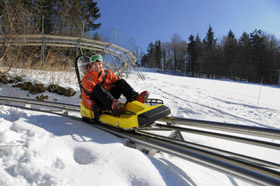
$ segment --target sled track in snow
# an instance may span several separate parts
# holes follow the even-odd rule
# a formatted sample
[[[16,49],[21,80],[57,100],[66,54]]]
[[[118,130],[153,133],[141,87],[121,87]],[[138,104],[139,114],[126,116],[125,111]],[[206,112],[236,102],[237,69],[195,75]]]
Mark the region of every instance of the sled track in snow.
[[[257,185],[280,185],[280,164],[228,151],[208,146],[186,141],[183,138],[182,133],[188,133],[227,140],[230,142],[237,142],[276,150],[280,152],[280,130],[274,129],[222,123],[171,117],[166,117],[154,123],[148,127],[128,131],[103,124],[90,124],[94,127],[110,133],[128,140],[128,146],[134,147],[151,154],[158,151],[164,152],[221,172]],[[71,112],[80,112],[80,107],[76,105],[34,100],[22,98],[0,96],[0,103],[6,105],[44,112],[57,114],[72,118],[74,120],[81,121],[81,118],[71,115]],[[172,131],[169,137],[154,134],[155,131]],[[270,141],[279,141],[277,143]]]

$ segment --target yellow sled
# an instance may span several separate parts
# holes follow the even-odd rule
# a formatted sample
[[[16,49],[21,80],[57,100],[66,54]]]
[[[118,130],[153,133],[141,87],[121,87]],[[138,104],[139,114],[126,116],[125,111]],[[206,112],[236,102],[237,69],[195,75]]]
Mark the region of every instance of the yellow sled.
[[[100,123],[105,123],[113,126],[118,127],[125,129],[131,129],[145,126],[150,124],[157,120],[170,114],[170,109],[163,105],[163,101],[156,99],[148,99],[147,103],[144,104],[137,101],[130,102],[126,103],[127,104],[122,103],[122,109],[125,112],[118,115],[113,115],[111,111],[103,111],[98,120],[94,116],[94,112],[86,107],[81,100],[80,108],[80,112],[82,117],[84,121],[91,122],[96,122],[100,121]],[[89,56],[78,56],[75,61],[75,68],[80,88],[82,91],[82,87],[81,83],[84,76],[87,70],[87,67],[89,63]]]
[[[162,104],[152,105],[148,105],[141,103],[137,101],[132,101],[134,102],[129,102],[126,104],[122,103],[122,109],[125,111],[121,114],[117,115],[113,115],[111,112],[107,111],[103,111],[103,112],[100,116],[98,121],[117,127],[125,129],[132,129],[145,126],[150,124],[159,119],[170,114],[170,109]],[[83,102],[82,100],[81,102],[80,109],[81,115],[83,119],[84,120],[88,122],[96,122],[95,118],[94,117],[94,112],[86,107]]]

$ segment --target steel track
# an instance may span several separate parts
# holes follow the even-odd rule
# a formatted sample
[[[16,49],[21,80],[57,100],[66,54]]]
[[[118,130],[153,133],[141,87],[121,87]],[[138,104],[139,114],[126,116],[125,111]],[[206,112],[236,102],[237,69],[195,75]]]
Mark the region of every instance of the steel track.
[[[210,129],[222,131],[226,132],[235,133],[254,136],[258,137],[262,137],[280,140],[280,130],[278,129],[267,128],[261,127],[249,126],[237,124],[233,124],[217,122],[201,120],[197,120],[184,118],[166,117],[161,119],[164,123],[168,123],[170,125],[174,124],[178,125],[182,125],[184,126],[201,128],[206,129]]]
[[[91,125],[120,137],[128,139],[131,142],[174,155],[191,161],[210,168],[252,183],[260,185],[280,185],[280,165],[275,163],[243,155],[193,143],[174,139],[150,133],[153,130],[163,129],[166,130],[175,130],[183,132],[195,133],[199,135],[216,137],[233,141],[238,141],[243,143],[247,143],[268,148],[279,150],[279,144],[269,142],[230,135],[226,135],[219,133],[205,131],[201,130],[184,128],[182,127],[170,126],[170,122],[166,122],[165,125],[156,123],[150,128],[138,129],[134,131],[126,131],[106,125],[95,124]],[[194,126],[201,129],[214,129],[218,131],[230,131],[232,128],[235,133],[249,135],[252,137],[263,137],[271,139],[279,139],[279,130],[254,127],[249,127],[241,125],[228,124],[205,121],[183,119],[167,117],[162,120],[167,121],[172,121],[172,125]],[[0,103],[29,109],[51,113],[60,114],[70,117],[75,120],[81,121],[81,118],[67,115],[63,112],[57,112],[60,111],[74,111],[76,112],[80,110],[79,106],[77,105],[40,101],[22,98],[17,98],[4,96],[0,96]],[[36,106],[40,106],[40,108],[29,108],[25,106]],[[53,109],[48,110],[44,109],[42,110],[42,106]],[[18,105],[20,102],[21,106]]]
[[[156,122],[163,122],[169,125],[177,125],[192,126],[197,128],[206,129],[211,129],[215,130],[228,132],[232,133],[249,135],[252,136],[257,137],[261,137],[280,140],[280,131],[279,129],[275,129],[260,127],[249,126],[237,124],[230,124],[217,122],[198,120],[189,119],[183,118],[170,117],[166,117]],[[44,106],[63,110],[76,111],[80,111],[80,106],[76,105],[61,103],[44,101],[40,101],[31,99],[11,97],[5,96],[0,96],[0,102],[5,103],[10,103],[14,102],[17,103],[21,103],[27,105],[29,104],[32,105]]]
[[[185,144],[202,149],[203,149],[207,151],[219,154],[222,154],[226,156],[231,157],[235,159],[244,160],[242,161],[253,163],[251,164],[256,164],[272,168],[279,169],[280,171],[280,164],[279,164],[272,162],[259,159],[244,155],[228,151],[220,149],[207,146],[190,142],[186,141],[178,140],[175,142],[178,143]],[[153,135],[155,137],[163,137],[149,132],[145,132],[145,130],[138,129],[137,132],[138,133],[150,136],[151,135]],[[175,140],[177,139],[169,139],[171,140]]]
[[[202,130],[185,128],[181,127],[171,126],[160,124],[155,124],[155,126],[161,128],[171,130],[178,130],[176,131],[191,133],[205,136],[218,138],[232,141],[239,142],[252,145],[264,147],[277,150],[280,150],[280,144],[266,141],[263,140],[253,139],[247,137],[243,137],[226,134],[219,133],[215,132],[211,132]]]

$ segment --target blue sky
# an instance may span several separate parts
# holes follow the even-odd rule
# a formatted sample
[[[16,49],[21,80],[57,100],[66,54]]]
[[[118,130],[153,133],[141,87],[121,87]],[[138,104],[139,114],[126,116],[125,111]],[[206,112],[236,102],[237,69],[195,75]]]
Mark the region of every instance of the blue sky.
[[[102,28],[113,28],[125,36],[134,38],[138,47],[139,45],[146,54],[148,44],[157,40],[164,42],[171,41],[171,37],[175,34],[179,34],[183,40],[188,41],[188,37],[192,34],[194,35],[198,34],[203,39],[210,25],[212,26],[215,36],[220,41],[222,37],[227,35],[230,28],[238,39],[243,32],[250,33],[256,29],[260,29],[265,32],[275,35],[280,40],[280,0],[97,0],[101,13],[101,17],[98,21],[102,23]]]

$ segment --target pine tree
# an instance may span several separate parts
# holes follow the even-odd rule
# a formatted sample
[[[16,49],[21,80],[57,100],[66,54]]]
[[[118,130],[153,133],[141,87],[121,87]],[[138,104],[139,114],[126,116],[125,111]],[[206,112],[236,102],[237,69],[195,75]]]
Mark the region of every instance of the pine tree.
[[[239,73],[241,78],[247,81],[250,81],[250,74],[251,58],[251,47],[249,35],[245,32],[244,31],[238,42],[238,60],[240,63],[240,69]]]
[[[203,41],[204,49],[203,56],[203,60],[201,66],[201,71],[207,75],[207,77],[210,77],[217,73],[215,69],[217,60],[217,55],[216,44],[217,40],[215,38],[214,33],[211,26],[209,26],[209,28]]]
[[[155,49],[155,47],[153,43],[151,42],[148,47],[147,52],[148,52],[147,55],[147,60],[148,64],[147,62],[148,67],[152,67],[153,68],[155,63],[155,59],[154,55],[155,51],[154,53]]]
[[[80,35],[83,30],[83,28],[85,32],[99,28],[101,25],[101,23],[95,23],[95,22],[101,15],[97,6],[97,2],[94,2],[90,0],[75,0],[67,2],[68,1],[61,0],[57,0],[55,5],[54,8],[54,16],[56,25],[56,29],[60,35],[61,34],[64,33],[76,36],[80,36]]]
[[[162,54],[161,45],[161,41],[159,40],[155,42],[154,57],[155,55],[155,67],[161,69],[162,65],[161,64]]]
[[[196,68],[195,73],[199,74],[197,75],[200,76],[201,70],[201,68],[200,68],[203,58],[203,45],[200,38],[198,34],[197,33],[195,40],[196,58]]]
[[[4,0],[0,2],[0,11],[4,21],[9,22],[14,26],[14,30],[10,29],[8,24],[3,25],[8,32],[18,32],[23,34],[41,33],[42,29],[42,24],[44,24],[44,33],[49,34],[69,34],[75,36],[80,35],[83,28],[85,32],[99,28],[101,25],[101,23],[94,23],[99,19],[101,15],[97,6],[97,2],[93,2],[92,0],[75,0],[71,1],[59,0],[43,0],[29,1],[31,0],[13,1]]]
[[[254,62],[255,70],[257,71],[251,73],[253,73],[253,77],[252,77],[254,82],[259,82],[263,79],[266,83],[267,81],[268,83],[269,73],[268,71],[271,64],[267,63],[269,62],[268,57],[268,50],[267,46],[265,42],[265,37],[262,32],[261,30],[254,30],[250,35],[250,41],[252,48],[252,54],[251,52],[252,61]]]
[[[192,35],[190,35],[189,40],[188,49],[187,49],[189,57],[188,58],[188,63],[186,72],[187,71],[191,73],[190,74],[193,78],[196,71],[196,62],[197,54],[196,47],[196,43],[194,39],[194,36]]]
[[[205,40],[206,42],[206,48],[211,49],[213,49],[215,47],[217,43],[217,39],[215,39],[214,33],[212,28],[209,24],[209,28],[207,32]]]
[[[280,85],[280,45],[279,45],[280,43],[274,35],[267,35],[266,38],[266,43],[268,47],[269,52],[268,56],[269,64],[271,64],[269,67],[269,79],[271,84],[276,84]]]
[[[85,21],[85,31],[95,30],[99,28],[101,25],[101,23],[95,23],[101,16],[100,10],[97,5],[97,2],[95,2],[91,0],[83,0],[85,1],[81,1],[82,7],[81,11],[82,13],[83,20]]]
[[[238,51],[237,45],[237,41],[232,31],[230,30],[227,37],[224,39],[226,40],[224,46],[223,50],[224,56],[224,64],[221,69],[223,73],[222,75],[225,76],[230,76],[231,79],[235,79],[239,74],[238,75],[238,70],[239,66],[237,58],[237,49]]]
[[[149,67],[148,64],[149,58],[147,54],[143,55],[143,56],[141,60],[141,66],[144,67]]]

